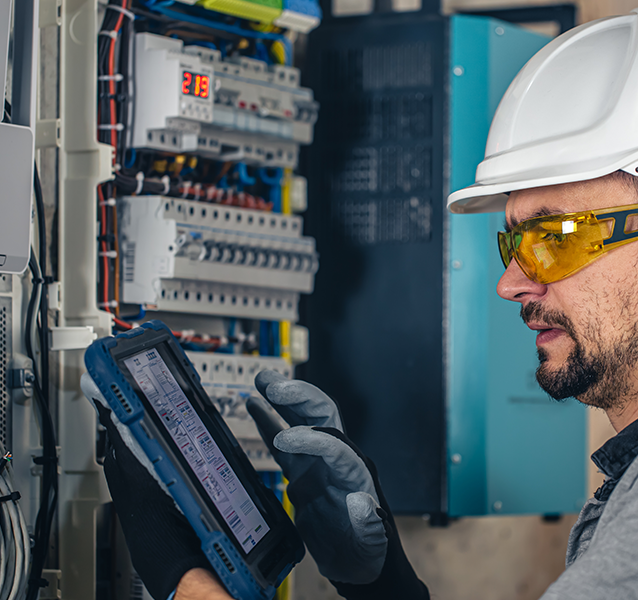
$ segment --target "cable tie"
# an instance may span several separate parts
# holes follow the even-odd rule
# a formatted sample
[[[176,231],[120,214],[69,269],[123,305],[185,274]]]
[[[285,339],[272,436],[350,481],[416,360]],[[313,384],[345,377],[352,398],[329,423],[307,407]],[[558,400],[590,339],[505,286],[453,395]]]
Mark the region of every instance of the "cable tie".
[[[195,198],[196,199],[198,200],[200,198],[201,192],[202,184],[198,182],[193,187]]]
[[[191,181],[187,181],[183,183],[184,189],[184,190],[181,197],[184,199],[188,198],[187,197],[192,184],[192,182]]]
[[[144,183],[144,173],[140,170],[135,176],[135,177],[137,181],[137,185],[135,190],[132,195],[139,195],[142,191]]]
[[[106,251],[98,252],[99,257],[105,257],[113,259],[117,259],[117,252],[114,250],[110,250]]]
[[[135,14],[131,11],[123,7],[116,5],[109,4],[104,8],[115,10],[123,14],[132,21],[135,20]]]
[[[118,73],[114,75],[102,75],[97,77],[98,81],[114,81],[118,82],[123,80],[124,78],[122,74]]]
[[[109,199],[102,201],[99,202],[99,205],[102,206],[109,206],[113,207],[116,206],[116,199],[114,198],[109,198]]]
[[[9,501],[13,501],[15,502],[21,498],[21,496],[20,492],[16,491],[15,491],[11,493],[11,494],[3,496],[0,497],[0,503],[1,503]]]
[[[219,345],[224,346],[228,345],[229,341],[228,337],[226,336],[219,336],[218,341]]]
[[[164,175],[160,180],[164,185],[164,189],[163,190],[162,195],[166,196],[169,194],[170,190],[170,178],[168,175]]]
[[[119,304],[117,300],[112,300],[110,301],[97,303],[98,307],[103,308],[107,307],[108,308],[116,308]]]
[[[109,37],[114,40],[117,40],[118,36],[118,32],[114,30],[109,30],[111,31],[99,31],[98,36],[102,35],[105,36]]]
[[[206,193],[206,199],[208,202],[212,202],[214,197],[216,193],[216,187],[211,185],[207,188]]]
[[[98,129],[103,130],[111,130],[122,131],[124,128],[124,124],[120,123],[118,123],[114,125],[112,124],[102,124],[98,125]]]

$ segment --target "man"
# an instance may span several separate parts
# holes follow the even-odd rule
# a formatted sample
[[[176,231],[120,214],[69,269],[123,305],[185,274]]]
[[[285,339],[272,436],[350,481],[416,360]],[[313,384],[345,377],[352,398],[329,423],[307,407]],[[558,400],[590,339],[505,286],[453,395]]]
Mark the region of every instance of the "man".
[[[451,195],[447,204],[454,213],[506,209],[506,232],[499,233],[499,250],[507,268],[498,285],[498,294],[521,305],[521,317],[537,334],[539,362],[537,381],[557,401],[574,395],[583,403],[604,409],[618,434],[592,457],[608,479],[585,506],[571,533],[567,553],[567,569],[543,596],[543,600],[638,599],[638,450],[638,243],[638,160],[638,12],[592,23],[566,33],[546,46],[524,67],[508,90],[494,118],[484,159],[477,171],[477,184]],[[373,466],[347,439],[337,406],[319,390],[303,382],[286,380],[272,371],[259,374],[255,385],[268,402],[252,399],[248,407],[290,483],[289,493],[296,510],[296,523],[321,572],[331,580],[341,595],[351,600],[427,600],[430,594],[406,560]],[[131,480],[132,465],[105,412],[100,417],[113,434],[114,450],[104,467],[137,570],[158,600],[166,598],[177,584],[176,598],[229,598],[208,572],[195,539],[183,525],[167,497],[160,501],[134,500],[141,478]],[[165,566],[178,545],[180,565],[169,572],[150,567],[141,546],[148,546],[147,533],[158,546],[156,564]],[[167,524],[169,535],[153,533],[158,523]],[[271,407],[291,426],[283,430]],[[148,498],[162,494],[148,485]]]

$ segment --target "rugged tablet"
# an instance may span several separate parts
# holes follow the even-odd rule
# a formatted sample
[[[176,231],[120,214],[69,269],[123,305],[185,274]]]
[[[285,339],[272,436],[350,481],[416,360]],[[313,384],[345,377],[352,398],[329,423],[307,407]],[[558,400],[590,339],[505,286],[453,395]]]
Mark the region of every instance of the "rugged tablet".
[[[112,410],[122,423],[128,427],[202,542],[202,549],[230,594],[239,600],[268,599],[273,597],[276,588],[304,554],[303,543],[296,529],[274,494],[266,488],[232,434],[202,388],[199,376],[168,328],[160,321],[150,321],[128,332],[95,341],[86,351],[85,362],[89,374]]]

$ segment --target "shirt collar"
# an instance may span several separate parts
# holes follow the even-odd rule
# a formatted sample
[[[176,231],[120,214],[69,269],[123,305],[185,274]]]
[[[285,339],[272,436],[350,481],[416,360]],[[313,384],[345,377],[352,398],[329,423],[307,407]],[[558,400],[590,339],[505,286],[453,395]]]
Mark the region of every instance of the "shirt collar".
[[[591,459],[606,476],[614,480],[618,480],[624,473],[627,468],[638,455],[638,419],[622,430],[616,435],[606,442],[602,447],[592,454]]]

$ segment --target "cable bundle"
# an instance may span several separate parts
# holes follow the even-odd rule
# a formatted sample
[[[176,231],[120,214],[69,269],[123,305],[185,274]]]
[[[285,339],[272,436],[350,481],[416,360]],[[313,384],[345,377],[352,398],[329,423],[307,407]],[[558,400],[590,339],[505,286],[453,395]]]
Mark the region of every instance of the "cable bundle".
[[[30,554],[30,541],[24,517],[18,503],[20,495],[14,488],[8,463],[11,458],[11,453],[5,453],[0,443],[0,450],[4,455],[0,460],[0,600],[23,600],[26,591]]]

